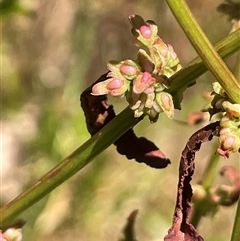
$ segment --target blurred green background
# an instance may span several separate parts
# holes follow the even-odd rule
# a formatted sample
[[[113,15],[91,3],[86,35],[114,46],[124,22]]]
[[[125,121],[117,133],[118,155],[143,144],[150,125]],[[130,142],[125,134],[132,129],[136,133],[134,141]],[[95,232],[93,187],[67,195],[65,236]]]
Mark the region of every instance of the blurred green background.
[[[175,20],[164,1],[142,0],[122,0],[118,1],[102,0],[61,0],[57,1],[3,0],[1,22],[2,31],[1,52],[1,79],[2,95],[1,124],[1,177],[1,205],[5,204],[24,190],[73,151],[90,137],[86,129],[84,116],[79,104],[79,94],[101,75],[107,71],[106,62],[111,59],[121,60],[127,58],[135,58],[138,49],[133,45],[127,16],[133,13],[139,14],[146,20],[153,19],[159,27],[159,34],[164,41],[173,45],[183,66],[197,55]],[[139,209],[136,224],[136,232],[138,240],[159,241],[163,239],[171,225],[175,202],[178,177],[178,165],[182,149],[192,133],[201,127],[184,125],[169,120],[162,114],[156,124],[150,124],[147,118],[135,127],[136,133],[147,137],[155,142],[172,161],[171,165],[163,170],[156,170],[129,160],[117,154],[115,147],[111,146],[82,170],[39,202],[24,212],[20,216],[28,221],[23,230],[24,241],[64,240],[82,240],[86,241],[101,240],[118,240],[129,214],[135,209]],[[216,7],[223,1],[188,0],[189,6],[211,42],[215,43],[228,34],[231,24],[226,17],[216,11]],[[231,233],[236,205],[227,208],[221,207],[214,217],[203,217],[198,229],[206,241],[227,241]],[[186,91],[181,112],[176,110],[175,119],[186,121],[189,111],[201,109],[207,103],[202,97],[202,91],[211,91],[211,84],[215,79],[208,73],[198,79],[197,85]],[[206,165],[210,157],[215,151],[214,143],[204,144],[196,159],[196,172],[193,179],[193,183],[200,181]],[[219,169],[225,165],[237,166],[238,154],[232,154],[229,160],[220,159]],[[116,99],[110,98],[110,102],[115,104],[117,113],[127,105],[124,99]],[[216,175],[215,185],[229,184],[227,179]],[[233,71],[235,55],[226,61]]]

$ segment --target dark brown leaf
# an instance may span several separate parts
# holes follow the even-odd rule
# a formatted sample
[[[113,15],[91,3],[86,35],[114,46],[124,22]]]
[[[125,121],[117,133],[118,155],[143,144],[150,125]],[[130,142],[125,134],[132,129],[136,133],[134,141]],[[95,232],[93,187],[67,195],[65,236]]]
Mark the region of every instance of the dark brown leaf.
[[[191,205],[192,191],[191,184],[192,176],[194,172],[195,166],[194,160],[196,151],[199,151],[202,143],[210,141],[213,137],[215,130],[219,126],[219,122],[214,122],[216,123],[212,123],[193,134],[188,141],[186,146],[183,150],[179,168],[179,177],[178,190],[175,210],[172,227],[169,229],[168,234],[164,239],[166,241],[203,241],[203,238],[199,235],[197,231],[191,223],[189,223],[189,220],[192,209]]]
[[[129,159],[134,159],[140,163],[142,162],[152,167],[157,168],[165,168],[170,162],[154,143],[150,141],[143,137],[138,138],[135,134],[132,129],[130,129],[121,136],[118,140],[113,143],[117,146],[117,150],[120,154],[124,155]],[[107,105],[107,98],[105,95],[99,96],[94,96],[91,94],[93,85],[106,79],[108,74],[104,74],[94,83],[84,91],[81,95],[80,99],[82,108],[84,112],[86,118],[86,122],[89,133],[93,136],[95,134],[104,126],[115,117],[115,113],[112,105]]]

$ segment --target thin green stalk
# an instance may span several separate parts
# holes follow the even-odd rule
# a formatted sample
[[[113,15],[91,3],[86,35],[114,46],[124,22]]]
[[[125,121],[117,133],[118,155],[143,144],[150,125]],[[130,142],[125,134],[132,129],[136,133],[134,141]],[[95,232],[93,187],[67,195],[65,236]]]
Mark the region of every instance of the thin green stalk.
[[[238,204],[236,212],[234,224],[231,238],[231,241],[239,241],[240,239],[240,197],[238,200]]]
[[[9,223],[21,212],[28,208],[41,199],[62,183],[81,169],[85,166],[95,157],[115,141],[125,132],[140,120],[135,118],[130,108],[127,108],[123,111],[107,125],[103,128],[95,135],[81,146],[77,149],[70,155],[51,170],[39,180],[25,191],[18,196],[10,202],[1,208],[0,212],[1,218],[0,226],[2,227]]]
[[[240,50],[237,55],[237,59],[236,64],[234,71],[234,75],[235,75],[238,82],[239,84],[240,82]]]
[[[240,198],[239,196],[238,203],[238,204],[235,217],[233,228],[231,236],[231,241],[239,241],[240,239]],[[240,52],[238,52],[236,64],[235,68],[234,73],[239,83],[240,83]]]
[[[167,3],[174,15],[180,25],[194,48],[205,64],[222,86],[225,90],[232,101],[236,103],[240,103],[240,86],[232,73],[228,68],[216,51],[208,39],[205,35],[192,14],[184,0],[166,0]]]
[[[207,68],[203,63],[200,57],[197,57],[193,60],[186,66],[175,74],[169,79],[171,83],[171,87],[168,89],[169,93],[173,94],[178,92],[179,90],[183,89],[194,80],[205,72],[206,72]],[[222,58],[226,58],[240,49],[239,39],[240,33],[240,29],[238,29],[218,42],[215,46],[216,51],[218,51],[218,53]]]
[[[220,155],[216,154],[214,154],[211,159],[210,159],[206,168],[205,169],[202,180],[202,185],[207,192],[208,192],[212,185],[214,181],[216,175],[218,163],[219,163]]]
[[[195,202],[193,212],[191,218],[191,222],[194,226],[196,229],[201,219],[201,218],[207,214],[207,213],[212,211],[211,207],[210,209],[211,203],[208,202],[208,196],[209,190],[211,187],[214,181],[216,175],[217,167],[217,166],[219,162],[220,155],[214,154],[209,161],[208,164],[205,169],[204,172],[202,180],[202,185],[205,190],[207,194],[206,199],[201,200],[200,202]]]
[[[37,202],[52,191],[55,188],[88,164],[92,159],[105,149],[138,121],[133,116],[132,112],[127,108],[122,112],[99,132],[70,155],[25,191],[0,209],[0,227],[8,224],[19,214]],[[182,70],[181,72],[183,77],[179,76],[176,79],[176,83],[184,81],[186,77],[186,73],[193,77],[188,79],[188,82],[184,83],[187,85],[206,71],[202,62],[198,59],[197,67],[203,69],[195,75],[196,69],[191,66]],[[227,37],[224,42],[218,43],[221,47],[218,54],[222,54],[223,58],[228,56],[239,48],[234,41],[229,42]],[[229,35],[229,39],[234,39],[233,36]]]

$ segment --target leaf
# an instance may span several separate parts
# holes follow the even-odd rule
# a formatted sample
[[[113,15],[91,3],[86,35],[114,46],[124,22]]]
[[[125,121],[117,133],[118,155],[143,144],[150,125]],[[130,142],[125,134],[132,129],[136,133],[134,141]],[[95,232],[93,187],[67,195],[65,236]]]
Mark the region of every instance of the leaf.
[[[198,233],[194,226],[189,222],[190,215],[192,210],[191,204],[192,192],[192,188],[190,182],[192,180],[192,176],[194,172],[195,166],[194,160],[196,151],[199,151],[202,143],[210,141],[213,137],[214,133],[216,129],[219,125],[219,120],[218,122],[212,123],[204,127],[192,135],[188,141],[182,153],[179,169],[179,175],[178,190],[175,210],[172,227],[168,230],[168,235],[165,236],[164,241],[203,241],[203,239]]]

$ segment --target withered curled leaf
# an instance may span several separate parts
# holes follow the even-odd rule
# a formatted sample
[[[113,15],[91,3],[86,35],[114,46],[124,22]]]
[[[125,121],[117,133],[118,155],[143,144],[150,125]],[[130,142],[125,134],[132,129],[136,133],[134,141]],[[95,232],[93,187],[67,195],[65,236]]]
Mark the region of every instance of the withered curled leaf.
[[[212,123],[204,127],[192,135],[189,139],[182,153],[179,169],[179,177],[177,197],[172,227],[169,229],[168,234],[164,239],[164,241],[203,241],[203,239],[198,233],[194,226],[190,222],[190,216],[192,209],[191,205],[192,191],[191,182],[195,167],[195,161],[194,163],[195,155],[196,151],[199,151],[202,143],[210,141],[213,137],[214,133],[219,125],[219,120],[218,122]]]
[[[119,153],[126,156],[129,159],[134,159],[138,162],[147,164],[149,166],[156,168],[165,168],[170,162],[154,143],[147,139],[143,137],[137,137],[131,128],[117,140],[113,143],[115,144]],[[95,134],[104,126],[109,122],[116,116],[112,105],[107,105],[107,99],[106,95],[94,96],[91,94],[93,86],[97,83],[103,81],[107,79],[107,73],[102,76],[82,93],[80,97],[81,105],[84,112],[86,118],[86,122],[89,133],[93,136]]]

